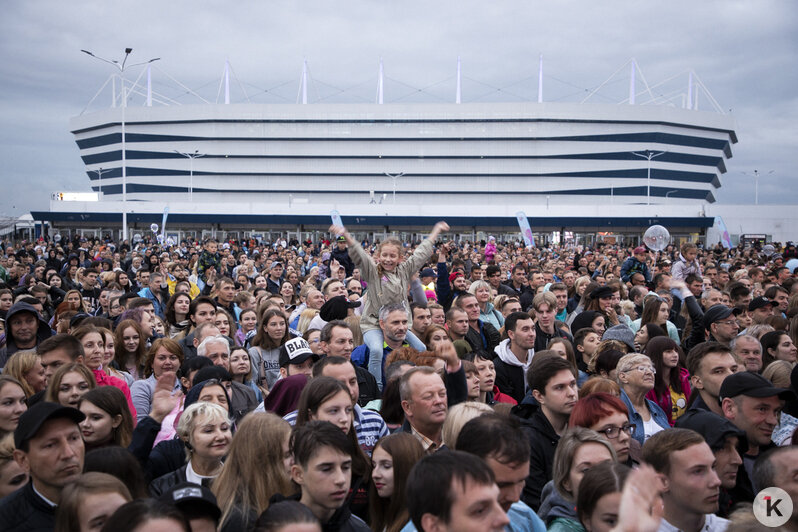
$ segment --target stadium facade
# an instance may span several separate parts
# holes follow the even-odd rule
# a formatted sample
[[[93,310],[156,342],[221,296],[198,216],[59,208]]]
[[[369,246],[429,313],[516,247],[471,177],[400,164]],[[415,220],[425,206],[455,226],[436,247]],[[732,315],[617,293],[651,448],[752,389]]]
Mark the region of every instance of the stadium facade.
[[[171,223],[185,228],[252,229],[321,229],[329,224],[329,211],[338,209],[347,224],[359,225],[363,231],[419,230],[444,215],[462,229],[513,230],[516,211],[523,210],[539,230],[637,231],[657,220],[684,233],[699,234],[713,223],[702,215],[705,204],[712,203],[736,137],[733,119],[725,114],[661,105],[625,105],[523,102],[519,103],[412,104],[231,104],[112,108],[77,116],[70,123],[93,190],[100,193],[100,202],[52,202],[50,212],[34,213],[34,218],[60,225],[120,227],[123,151],[121,122],[125,119],[125,162],[129,224],[157,222],[164,207],[169,207]]]

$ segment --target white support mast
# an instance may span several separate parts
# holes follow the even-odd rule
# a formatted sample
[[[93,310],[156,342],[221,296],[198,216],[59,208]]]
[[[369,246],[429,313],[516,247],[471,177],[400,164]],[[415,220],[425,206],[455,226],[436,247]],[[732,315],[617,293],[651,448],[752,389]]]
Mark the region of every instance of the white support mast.
[[[229,105],[230,101],[229,78],[229,62],[226,58],[225,62],[224,79],[224,91],[225,89],[224,98],[224,103]]]
[[[692,72],[693,71],[689,72],[688,81],[687,104],[687,109],[692,109],[693,107],[692,103],[693,81]]]
[[[635,89],[636,67],[636,62],[633,57],[631,61],[630,74],[629,99],[629,104],[634,106],[635,102]]]
[[[543,103],[543,54],[541,53],[539,57],[539,68],[538,91],[538,103]]]
[[[456,92],[455,103],[460,104],[461,102],[461,65],[460,56],[458,56],[457,61],[456,87]]]
[[[377,100],[377,104],[383,104],[384,79],[383,61],[380,57],[379,68],[378,81]]]
[[[307,61],[303,60],[302,76],[301,89],[301,104],[307,104]]]

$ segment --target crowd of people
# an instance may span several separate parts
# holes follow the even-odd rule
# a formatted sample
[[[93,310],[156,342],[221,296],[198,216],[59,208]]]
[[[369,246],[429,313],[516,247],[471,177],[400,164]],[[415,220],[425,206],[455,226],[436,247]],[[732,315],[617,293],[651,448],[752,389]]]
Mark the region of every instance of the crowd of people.
[[[390,531],[713,531],[758,529],[752,505],[759,490],[773,486],[787,491],[795,507],[783,530],[798,530],[798,287],[796,246],[789,243],[766,255],[754,248],[705,248],[689,242],[659,251],[619,245],[527,247],[518,242],[445,242],[448,225],[440,221],[422,242],[357,242],[344,227],[331,225],[329,239],[318,242],[186,241],[170,246],[147,240],[132,244],[99,239],[2,243],[0,261],[0,529],[11,531]]]

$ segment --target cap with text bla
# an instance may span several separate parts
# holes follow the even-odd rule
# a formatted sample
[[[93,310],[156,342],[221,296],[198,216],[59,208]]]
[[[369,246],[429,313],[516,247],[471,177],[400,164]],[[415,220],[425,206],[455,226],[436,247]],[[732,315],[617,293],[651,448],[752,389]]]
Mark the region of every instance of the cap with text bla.
[[[307,359],[311,358],[317,361],[320,357],[311,350],[308,343],[304,338],[299,337],[289,340],[280,347],[279,356],[279,366],[284,367],[290,364],[303,364]]]

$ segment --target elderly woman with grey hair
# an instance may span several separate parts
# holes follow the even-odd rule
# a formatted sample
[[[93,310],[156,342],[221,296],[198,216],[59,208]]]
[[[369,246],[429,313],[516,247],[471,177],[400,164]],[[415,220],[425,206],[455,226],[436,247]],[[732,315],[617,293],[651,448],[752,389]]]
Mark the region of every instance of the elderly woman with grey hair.
[[[470,285],[468,292],[476,296],[480,310],[480,321],[491,323],[498,331],[504,326],[504,317],[500,311],[496,309],[493,303],[491,302],[493,298],[491,286],[485,280],[477,280]]]
[[[617,364],[618,380],[621,390],[621,399],[626,405],[629,411],[629,420],[635,427],[632,435],[641,445],[654,434],[670,427],[667,415],[656,403],[645,397],[647,393],[654,388],[656,371],[652,360],[645,355],[638,353],[634,353],[623,356]]]

